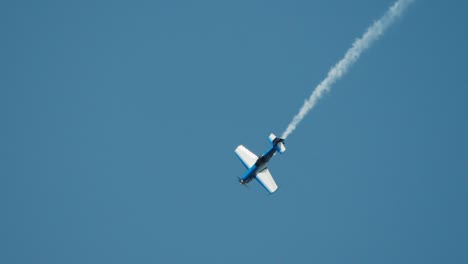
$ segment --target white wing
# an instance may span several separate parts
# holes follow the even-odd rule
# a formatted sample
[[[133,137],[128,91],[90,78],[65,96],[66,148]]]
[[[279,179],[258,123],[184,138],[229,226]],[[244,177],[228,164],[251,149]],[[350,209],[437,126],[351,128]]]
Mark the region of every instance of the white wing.
[[[265,188],[271,193],[275,192],[278,188],[278,187],[273,178],[271,174],[268,169],[264,169],[264,170],[258,173],[256,177],[257,179],[263,186]]]
[[[239,158],[244,164],[247,168],[248,169],[254,165],[258,158],[258,157],[242,145],[239,145],[235,150],[235,152]]]

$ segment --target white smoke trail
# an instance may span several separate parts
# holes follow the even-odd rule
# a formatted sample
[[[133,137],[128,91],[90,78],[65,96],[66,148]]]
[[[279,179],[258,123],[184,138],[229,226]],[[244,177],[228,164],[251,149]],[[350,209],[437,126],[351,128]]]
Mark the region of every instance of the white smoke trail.
[[[352,46],[346,53],[344,57],[334,66],[330,70],[326,78],[317,86],[290,123],[287,128],[283,133],[281,137],[285,139],[292,133],[307,114],[316,104],[319,99],[323,96],[324,92],[328,92],[333,84],[343,76],[358,59],[363,51],[369,48],[384,32],[407,7],[414,0],[398,0],[393,4],[381,18],[373,23],[367,30],[362,37],[356,40],[355,41]]]

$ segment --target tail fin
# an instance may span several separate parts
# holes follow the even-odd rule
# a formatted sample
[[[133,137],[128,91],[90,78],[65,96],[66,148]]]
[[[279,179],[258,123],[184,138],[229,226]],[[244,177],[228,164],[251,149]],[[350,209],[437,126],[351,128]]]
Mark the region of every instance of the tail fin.
[[[282,154],[286,149],[284,145],[284,139],[276,137],[273,133],[271,133],[268,138],[271,143],[276,149],[278,152]]]

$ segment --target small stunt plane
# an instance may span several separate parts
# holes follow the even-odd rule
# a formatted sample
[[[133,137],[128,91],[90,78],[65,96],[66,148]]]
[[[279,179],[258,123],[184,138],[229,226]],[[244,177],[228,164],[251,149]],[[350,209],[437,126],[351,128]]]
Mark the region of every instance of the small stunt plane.
[[[268,138],[272,145],[273,146],[260,157],[257,156],[242,145],[239,145],[235,150],[235,152],[239,158],[243,163],[247,169],[247,171],[239,180],[240,184],[244,185],[244,186],[255,178],[261,183],[263,187],[269,191],[270,193],[274,193],[278,188],[278,187],[268,169],[267,165],[271,158],[278,152],[282,154],[286,149],[284,145],[284,139],[276,137],[274,134],[270,134]]]

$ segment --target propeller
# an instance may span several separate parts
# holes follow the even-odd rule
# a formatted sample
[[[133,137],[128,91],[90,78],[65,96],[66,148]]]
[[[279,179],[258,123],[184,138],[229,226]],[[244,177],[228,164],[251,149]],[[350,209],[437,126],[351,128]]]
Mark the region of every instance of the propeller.
[[[247,184],[239,177],[238,178],[237,176],[238,180],[239,183],[247,188],[249,188]]]

